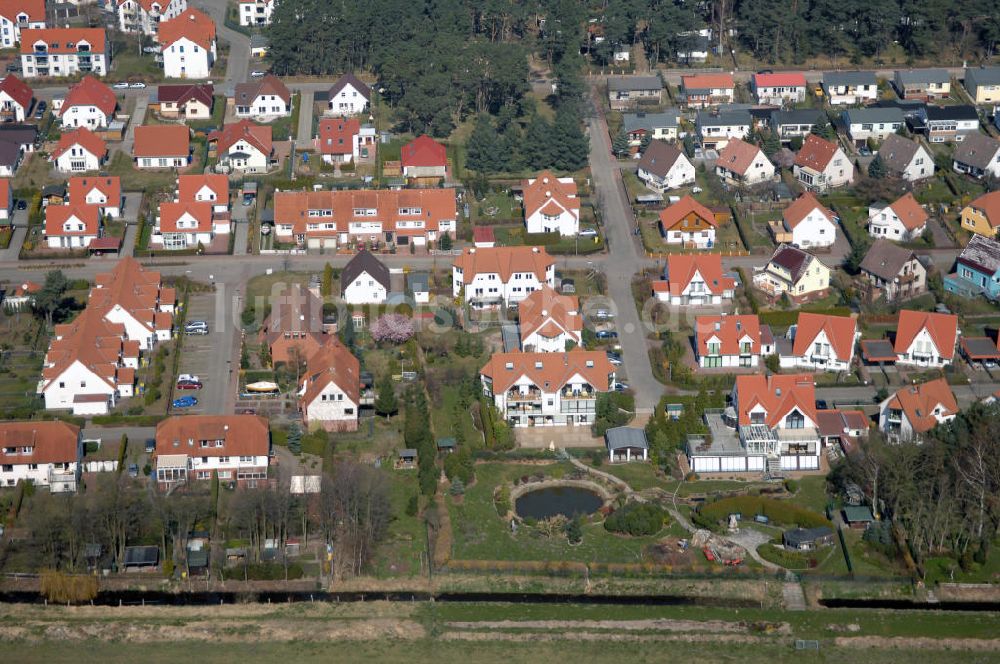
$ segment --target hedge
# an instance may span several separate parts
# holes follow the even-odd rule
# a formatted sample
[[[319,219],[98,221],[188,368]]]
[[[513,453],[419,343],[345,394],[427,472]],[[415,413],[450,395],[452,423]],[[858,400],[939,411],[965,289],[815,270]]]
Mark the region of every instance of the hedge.
[[[760,323],[780,327],[787,327],[797,323],[799,315],[802,312],[819,314],[831,316],[850,316],[852,312],[849,307],[843,306],[820,308],[814,308],[806,307],[793,309],[785,311],[768,311],[759,313]]]
[[[757,551],[763,559],[789,569],[804,569],[813,568],[818,565],[818,560],[813,553],[803,553],[787,550],[780,546],[771,543],[767,543],[760,546]]]
[[[732,513],[741,513],[744,519],[751,519],[757,515],[763,514],[774,524],[786,526],[797,526],[805,528],[824,526],[832,528],[832,523],[820,514],[785,501],[757,496],[736,496],[722,499],[704,506],[698,512],[703,519],[716,523],[725,519]]]
[[[657,505],[646,503],[631,502],[609,515],[606,519],[604,525],[607,531],[634,536],[645,536],[652,535],[660,531],[663,527],[666,515],[665,511]]]

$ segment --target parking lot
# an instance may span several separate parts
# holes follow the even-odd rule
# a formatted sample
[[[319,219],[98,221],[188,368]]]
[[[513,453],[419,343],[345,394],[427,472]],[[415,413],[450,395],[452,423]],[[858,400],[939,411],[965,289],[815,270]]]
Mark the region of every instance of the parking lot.
[[[192,295],[189,300],[189,308],[186,319],[189,323],[193,321],[206,321],[210,333],[203,335],[185,334],[182,328],[179,332],[183,338],[178,374],[195,374],[204,385],[200,390],[173,390],[173,400],[185,396],[195,396],[199,403],[192,407],[180,409],[170,408],[173,414],[219,414],[224,413],[231,365],[225,337],[232,334],[231,330],[219,329],[215,312],[215,293],[207,292]]]

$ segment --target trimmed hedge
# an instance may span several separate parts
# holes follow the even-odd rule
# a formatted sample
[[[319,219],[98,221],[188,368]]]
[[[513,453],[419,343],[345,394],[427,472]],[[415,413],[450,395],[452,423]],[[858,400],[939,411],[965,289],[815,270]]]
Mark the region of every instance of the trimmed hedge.
[[[824,526],[832,528],[832,523],[820,514],[785,501],[757,496],[736,496],[719,500],[704,506],[697,512],[703,520],[717,523],[727,518],[730,513],[741,513],[745,519],[761,514],[765,515],[773,524],[787,526],[797,526],[805,528]]]

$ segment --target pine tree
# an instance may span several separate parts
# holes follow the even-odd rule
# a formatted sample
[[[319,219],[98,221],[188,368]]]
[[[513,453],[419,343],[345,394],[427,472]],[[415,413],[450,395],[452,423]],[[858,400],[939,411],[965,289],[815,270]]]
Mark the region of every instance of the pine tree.
[[[641,153],[645,153],[646,150],[652,141],[653,140],[651,132],[644,132],[640,142],[639,148]]]
[[[297,422],[293,422],[288,429],[287,442],[289,451],[296,455],[301,455],[301,446],[302,432],[300,427]]]
[[[380,378],[377,388],[377,394],[374,406],[377,413],[386,416],[387,419],[398,410],[398,405],[395,390],[391,376],[387,373]]]
[[[586,166],[589,155],[589,142],[583,131],[580,117],[573,108],[563,107],[557,113],[554,126],[550,138],[550,153],[553,157],[552,166],[557,169],[567,171],[574,171]]]
[[[539,115],[535,113],[528,122],[523,143],[522,153],[525,161],[525,165],[534,170],[540,170],[552,166],[550,145],[551,145],[553,129],[552,125]]]
[[[620,157],[626,155],[629,151],[630,146],[628,135],[623,127],[621,127],[612,142],[612,150],[616,156]]]
[[[450,233],[443,233],[439,241],[439,248],[446,251],[451,250],[453,245],[452,239]]]
[[[348,317],[346,321],[338,321],[338,331],[341,342],[353,353],[354,353],[356,345],[356,333],[352,319]]]
[[[811,133],[829,141],[834,140],[836,136],[835,131],[830,122],[825,112],[822,112],[817,122],[811,129]]]
[[[776,154],[781,148],[781,144],[777,134],[773,131],[769,131],[764,135],[762,148],[765,154],[770,157]]]
[[[887,175],[887,169],[880,155],[876,154],[875,158],[870,163],[868,167],[868,176],[874,179],[884,179]]]
[[[333,268],[330,263],[326,263],[324,269],[321,287],[321,294],[324,296],[330,296],[332,293],[333,276],[334,272]]]
[[[492,173],[499,170],[500,162],[498,158],[500,146],[500,138],[488,115],[480,114],[477,118],[472,132],[468,140],[466,162],[467,167],[481,173]]]

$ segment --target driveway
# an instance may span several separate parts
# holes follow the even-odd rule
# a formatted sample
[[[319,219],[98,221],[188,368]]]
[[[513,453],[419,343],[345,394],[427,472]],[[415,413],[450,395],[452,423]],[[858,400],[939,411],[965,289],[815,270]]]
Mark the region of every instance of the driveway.
[[[309,90],[299,90],[299,102],[300,106],[296,142],[297,149],[312,149],[313,145],[313,137],[312,124],[315,105],[314,100],[314,93]]]
[[[221,86],[217,80],[216,89],[227,95],[231,95],[234,91],[235,85],[247,81],[250,57],[249,38],[245,35],[235,31],[225,26],[225,15],[227,11],[227,0],[195,0],[192,5],[208,13],[215,22],[218,35],[229,44],[229,51],[225,78]]]
[[[140,209],[144,192],[123,192],[124,202],[124,208],[122,211],[122,219],[128,223],[133,224],[137,222],[139,210]]]
[[[0,260],[5,261],[17,261],[28,230],[27,225],[15,226],[11,240],[7,249],[0,251]]]
[[[189,299],[186,321],[201,320],[207,322],[210,332],[206,335],[184,335],[178,372],[198,375],[204,387],[197,391],[174,390],[173,398],[189,394],[198,398],[199,402],[195,407],[182,410],[186,414],[198,413],[215,414],[224,414],[231,369],[231,361],[227,352],[228,346],[227,339],[232,333],[229,325],[219,323],[216,300],[221,291],[193,294]]]

